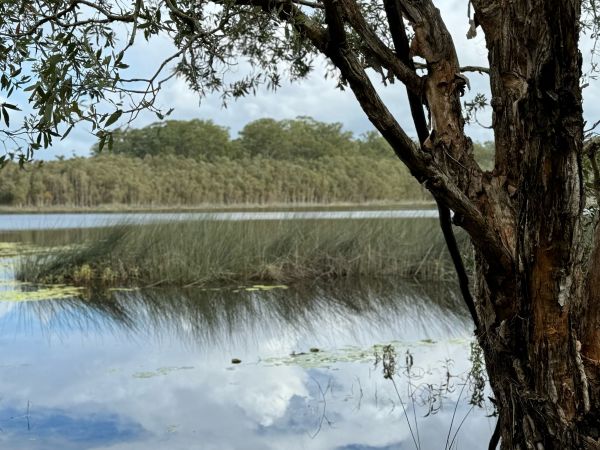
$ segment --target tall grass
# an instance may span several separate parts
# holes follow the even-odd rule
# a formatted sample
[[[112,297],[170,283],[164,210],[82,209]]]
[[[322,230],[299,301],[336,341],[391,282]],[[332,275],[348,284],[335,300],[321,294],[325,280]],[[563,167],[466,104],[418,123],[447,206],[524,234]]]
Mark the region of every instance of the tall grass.
[[[224,221],[196,221],[135,226],[126,225],[98,230],[86,242],[47,254],[33,255],[22,258],[17,266],[17,276],[24,281],[73,283],[79,285],[124,285],[147,286],[167,285],[184,286],[196,285],[203,286],[225,283],[262,282],[287,283],[310,279],[344,277],[375,277],[392,276],[441,280],[453,278],[453,269],[436,220],[422,219],[347,219],[339,220]],[[465,251],[468,246],[465,236],[458,236]]]

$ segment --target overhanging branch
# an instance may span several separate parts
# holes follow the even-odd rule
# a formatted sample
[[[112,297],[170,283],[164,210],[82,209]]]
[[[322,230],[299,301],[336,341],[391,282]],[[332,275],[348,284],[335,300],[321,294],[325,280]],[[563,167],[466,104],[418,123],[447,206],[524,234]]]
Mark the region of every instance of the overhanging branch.
[[[468,277],[452,226],[450,209],[436,197],[438,207],[440,228],[441,228],[456,271],[462,296],[477,330],[479,330],[480,324],[474,300],[470,290]],[[414,68],[414,62],[410,56],[408,36],[407,36],[398,0],[384,0],[384,5],[396,52],[399,58],[409,67]],[[428,138],[429,133],[421,99],[414,94],[407,90],[411,112],[420,143],[423,146]]]
[[[406,62],[397,57],[392,49],[385,45],[366,21],[363,13],[355,0],[339,0],[339,3],[349,23],[362,39],[362,43],[369,49],[381,65],[391,71],[399,80],[403,82],[409,91],[420,97],[422,95],[423,81],[416,73],[413,67],[409,66]]]
[[[331,27],[330,34],[337,45],[326,46],[326,54],[333,62],[345,78],[368,118],[390,144],[398,156],[407,166],[413,175],[419,180],[441,201],[464,218],[462,226],[472,237],[483,253],[500,268],[505,269],[511,266],[511,254],[504,248],[497,235],[490,229],[481,213],[474,204],[456,184],[435,164],[427,153],[420,151],[406,134],[382,101],[362,66],[352,52],[339,44],[345,42],[344,31],[339,25],[340,16],[336,0],[325,0],[327,24]]]

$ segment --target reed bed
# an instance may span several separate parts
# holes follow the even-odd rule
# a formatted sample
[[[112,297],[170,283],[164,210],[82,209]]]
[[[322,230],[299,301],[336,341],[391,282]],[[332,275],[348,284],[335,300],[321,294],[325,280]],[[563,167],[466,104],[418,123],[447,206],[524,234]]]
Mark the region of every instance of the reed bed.
[[[245,221],[197,221],[143,225],[123,225],[93,231],[86,241],[48,253],[24,256],[17,264],[17,277],[24,281],[51,283],[67,283],[86,286],[100,285],[111,286],[208,286],[229,283],[262,282],[275,283],[290,283],[315,279],[346,277],[350,278],[395,276],[423,280],[446,280],[454,278],[453,267],[437,222],[433,219],[361,219],[317,220]],[[459,233],[458,239],[465,256],[469,254],[467,237]]]

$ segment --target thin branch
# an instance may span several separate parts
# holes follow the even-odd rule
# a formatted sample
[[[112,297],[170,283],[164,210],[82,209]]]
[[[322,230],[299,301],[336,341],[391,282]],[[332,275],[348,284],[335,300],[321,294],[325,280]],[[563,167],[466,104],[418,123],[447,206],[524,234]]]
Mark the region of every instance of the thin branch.
[[[600,138],[596,138],[591,140],[585,145],[584,150],[585,154],[588,156],[592,170],[593,178],[593,184],[594,196],[600,205],[600,169],[597,162],[596,157],[597,153],[600,148]]]
[[[30,27],[26,31],[19,33],[12,34],[11,37],[16,38],[21,37],[30,36],[37,32],[39,28],[43,25],[51,21],[55,21],[60,18],[66,15],[75,10],[77,5],[74,1],[69,7],[52,15],[48,15],[43,17],[37,21]]]
[[[324,5],[322,3],[314,2],[306,0],[292,0],[293,3],[298,5],[305,6],[312,8],[320,9],[324,9]]]
[[[397,0],[384,0],[384,6],[396,53],[399,59],[405,63],[410,68],[414,71],[416,65],[410,56],[408,36],[407,37],[400,6]],[[421,146],[429,136],[429,130],[423,108],[423,101],[420,96],[415,95],[407,89],[407,93],[412,116]]]
[[[138,26],[138,19],[141,7],[142,7],[143,1],[144,0],[136,0],[135,9],[133,15],[134,13],[134,18],[132,31],[127,45],[123,51],[124,51],[133,46],[135,42],[136,35]]]
[[[127,14],[123,15],[115,14],[110,10],[105,8],[98,2],[93,2],[86,0],[72,0],[75,5],[84,5],[96,10],[107,18],[113,21],[124,22],[132,22],[138,18],[133,14]]]
[[[501,434],[501,420],[500,416],[498,416],[496,424],[488,446],[488,450],[496,450],[500,440]]]
[[[200,25],[197,19],[193,17],[188,15],[176,6],[172,0],[164,0],[169,9],[174,15],[176,17],[182,22],[190,26],[193,31],[197,31],[200,29]]]
[[[280,19],[289,23],[304,37],[310,40],[311,42],[321,53],[326,54],[327,50],[327,32],[318,24],[304,13],[293,3],[286,0],[235,0],[235,5],[246,6],[244,5],[261,7],[266,12],[270,12],[277,11],[277,14]]]
[[[440,225],[459,280],[459,284],[463,299],[468,308],[477,330],[479,325],[474,302],[469,286],[469,279],[453,232],[449,208],[436,198],[439,214]],[[414,63],[410,55],[408,39],[404,25],[400,6],[397,0],[384,0],[384,5],[396,52],[399,58],[410,67],[414,67]],[[429,132],[421,100],[408,90],[407,91],[411,112],[420,143],[423,145],[429,136]]]
[[[480,66],[471,66],[467,65],[469,66],[462,66],[460,67],[460,71],[461,73],[468,72],[477,72],[481,74],[488,74],[489,76],[490,70],[490,69],[486,67]]]
[[[85,0],[72,0],[67,8],[56,12],[51,15],[45,15],[34,23],[26,30],[22,32],[8,35],[12,38],[20,38],[33,35],[45,24],[50,23],[65,28],[72,29],[81,26],[91,24],[104,24],[116,22],[136,23],[139,15],[139,11],[136,6],[136,12],[128,14],[115,14],[110,10],[103,7],[99,4]],[[94,17],[84,20],[77,20],[70,22],[63,22],[60,19],[69,14],[74,12],[81,4],[95,10],[105,18]],[[75,13],[75,18],[77,17],[77,13]]]
[[[466,66],[462,66],[459,68],[461,73],[472,72],[477,72],[481,74],[489,74],[490,72],[489,68],[481,66],[473,66],[470,65]],[[414,63],[416,69],[421,70],[427,70],[427,64],[418,62]]]
[[[478,318],[474,300],[471,294],[469,284],[469,280],[455,236],[452,227],[451,217],[449,208],[438,201],[438,206],[440,225],[450,254],[457,274],[461,293],[477,330],[478,331],[480,327],[480,323]]]
[[[375,32],[366,21],[364,15],[355,0],[339,0],[339,3],[342,7],[349,23],[352,27],[362,38],[362,42],[373,54],[380,64],[390,70],[399,80],[403,82],[410,91],[420,97],[422,93],[423,83],[421,78],[416,73],[413,68],[409,67],[406,62],[396,57],[395,53],[381,41]]]
[[[584,130],[584,135],[586,136],[593,132],[600,124],[600,120],[598,120],[589,128]]]

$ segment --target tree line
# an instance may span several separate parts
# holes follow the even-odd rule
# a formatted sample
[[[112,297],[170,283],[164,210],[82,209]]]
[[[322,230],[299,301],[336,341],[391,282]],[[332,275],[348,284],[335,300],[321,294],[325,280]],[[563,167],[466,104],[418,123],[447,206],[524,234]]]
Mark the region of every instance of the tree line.
[[[0,204],[8,206],[43,207],[59,206],[90,207],[106,205],[157,206],[189,206],[209,204],[244,204],[426,201],[431,197],[410,175],[407,169],[397,161],[390,147],[375,131],[356,138],[338,123],[325,123],[304,117],[292,120],[261,119],[247,124],[236,139],[231,139],[227,129],[208,121],[166,121],[138,129],[117,130],[112,150],[100,152],[97,146],[92,148],[92,158],[79,157],[20,168],[15,164],[7,164],[0,178]],[[483,165],[488,164],[493,156],[491,143],[476,146]]]

